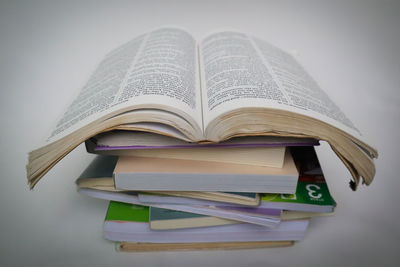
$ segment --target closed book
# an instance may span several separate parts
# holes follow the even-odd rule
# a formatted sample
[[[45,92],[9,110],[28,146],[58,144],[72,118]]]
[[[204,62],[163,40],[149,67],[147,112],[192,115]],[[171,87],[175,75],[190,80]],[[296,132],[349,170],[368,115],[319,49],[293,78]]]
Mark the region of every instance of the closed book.
[[[291,153],[299,171],[299,178],[295,194],[266,193],[260,194],[261,200],[259,206],[254,208],[254,210],[261,208],[269,208],[296,211],[320,213],[332,213],[336,207],[336,203],[330,192],[319,162],[315,151],[313,147],[291,147]],[[175,197],[152,194],[146,194],[140,193],[139,196],[140,201],[153,204],[160,203],[195,205],[219,205],[217,202],[204,199],[197,199],[175,196]]]
[[[159,203],[201,205],[221,205],[221,202],[225,203],[229,203],[235,205],[254,206],[258,206],[260,203],[260,194],[256,193],[234,192],[212,192],[190,191],[153,191],[149,192],[139,192],[138,195],[140,201],[146,203]]]
[[[163,191],[219,191],[242,192],[279,193],[287,193],[291,194],[295,193],[298,179],[298,173],[292,157],[288,150],[285,154],[284,164],[282,168],[265,167],[237,164],[201,161],[155,158],[133,157],[120,157],[114,171],[115,188],[126,190]]]
[[[171,210],[153,207],[150,207],[150,217],[149,221],[151,230],[166,230],[175,229],[192,228],[212,226],[232,224],[241,222],[225,219],[217,217],[193,213]]]
[[[238,207],[226,206],[211,206],[189,205],[159,204],[149,204],[140,202],[138,196],[134,192],[128,193],[108,191],[86,188],[79,188],[77,192],[96,198],[121,202],[144,206],[149,206],[194,213],[218,217],[259,225],[266,227],[276,227],[279,225],[280,221],[281,210],[268,208],[258,209],[245,208],[242,206]]]
[[[237,224],[186,229],[180,229],[164,231],[159,231],[151,230],[149,224],[149,211],[147,207],[111,201],[106,216],[104,226],[104,237],[109,240],[115,241],[165,243],[181,243],[224,242],[257,241],[285,241],[300,240],[304,237],[308,224],[308,220],[297,220],[282,222],[275,228],[271,228],[250,224]]]
[[[126,242],[121,242],[117,243],[117,250],[123,252],[137,252],[160,251],[182,251],[205,250],[218,250],[247,249],[264,248],[293,246],[295,241],[248,241],[246,242],[214,242],[192,243],[160,243]]]
[[[265,147],[219,147],[201,146],[193,148],[189,147],[187,148],[149,149],[138,149],[118,150],[118,153],[112,153],[113,155],[141,157],[162,158],[196,160],[242,164],[280,168],[283,166],[284,158],[286,147],[281,146]],[[111,154],[109,152],[102,154]]]
[[[185,212],[154,207],[150,207],[150,228],[153,230],[165,230],[178,229],[193,228],[215,226],[223,225],[236,224],[241,223],[240,221],[230,220],[218,217],[199,214],[189,212]],[[284,210],[281,214],[281,221],[309,219],[315,217],[321,217],[330,216],[334,215],[334,212],[326,213],[314,212],[310,212],[292,211]]]

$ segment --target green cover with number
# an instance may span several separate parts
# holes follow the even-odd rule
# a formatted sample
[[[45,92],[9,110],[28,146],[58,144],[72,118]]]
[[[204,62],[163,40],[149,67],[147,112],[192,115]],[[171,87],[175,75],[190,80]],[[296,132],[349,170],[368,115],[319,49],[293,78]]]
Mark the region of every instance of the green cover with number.
[[[284,209],[303,211],[326,212],[330,212],[334,210],[336,203],[330,193],[321,168],[317,156],[313,147],[291,147],[291,152],[299,172],[299,178],[297,188],[295,194],[261,194],[261,206],[269,206],[278,207]]]
[[[264,202],[281,202],[294,203],[316,205],[335,206],[336,204],[329,191],[325,180],[313,179],[302,178],[299,179],[297,187],[296,194],[262,194],[261,201]]]

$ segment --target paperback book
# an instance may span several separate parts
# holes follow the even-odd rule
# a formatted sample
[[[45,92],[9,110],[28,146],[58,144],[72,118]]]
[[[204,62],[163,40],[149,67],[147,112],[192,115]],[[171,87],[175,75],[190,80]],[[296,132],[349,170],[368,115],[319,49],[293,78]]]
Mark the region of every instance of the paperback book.
[[[295,211],[312,212],[329,213],[334,211],[336,203],[330,193],[319,162],[317,156],[313,147],[291,147],[290,149],[299,171],[299,179],[295,194],[281,194],[277,193],[261,194],[261,201],[259,206],[254,208],[254,210],[261,208],[272,208]],[[173,197],[154,194],[147,194],[139,193],[139,198],[141,202],[148,203],[156,203],[192,205],[219,205],[213,201],[179,197]]]
[[[133,193],[126,193],[107,191],[85,188],[78,188],[78,192],[91,197],[107,200],[109,200],[144,206],[149,206],[167,209],[194,213],[224,218],[226,219],[239,221],[273,228],[278,226],[280,222],[280,215],[282,211],[279,209],[268,208],[252,209],[251,208],[245,209],[243,207],[221,206],[193,205],[156,204],[143,203],[139,201],[137,194]]]
[[[229,224],[240,223],[241,222],[221,218],[217,217],[193,213],[165,209],[153,207],[150,207],[149,211],[150,213],[149,223],[152,230],[168,230],[173,229],[192,228],[212,226],[225,225]]]
[[[117,242],[116,247],[118,251],[125,252],[138,252],[161,251],[171,251],[206,250],[215,250],[250,249],[261,248],[284,247],[293,246],[295,241],[249,241],[247,242],[213,242],[191,243],[155,243],[133,242]]]
[[[29,185],[32,189],[52,167],[77,146],[96,135],[113,130],[140,131],[151,132],[176,138],[192,143],[218,143],[234,137],[259,135],[303,138],[310,138],[327,141],[352,175],[351,187],[355,190],[361,179],[367,185],[371,183],[375,174],[374,158],[378,156],[377,152],[348,118],[318,85],[292,55],[261,39],[244,33],[233,31],[215,32],[198,41],[187,31],[176,27],[163,27],[141,35],[107,54],[74,100],[65,111],[44,143],[28,154],[27,177]]]
[[[113,131],[105,132],[97,135],[89,139],[85,142],[86,148],[89,153],[115,155],[121,155],[123,150],[129,151],[134,150],[170,149],[197,148],[243,148],[266,147],[308,146],[314,146],[319,145],[318,140],[311,138],[285,137],[277,136],[248,136],[236,137],[217,143],[192,143],[168,136],[148,132],[134,131],[127,131],[115,130]]]
[[[120,156],[113,173],[115,188],[124,190],[147,191],[217,191],[240,192],[289,193],[295,193],[298,179],[298,172],[296,168],[295,163],[290,152],[286,150],[283,167],[279,168],[256,166],[249,165],[191,160],[170,159]]]
[[[140,201],[146,203],[153,203],[176,204],[203,205],[221,205],[221,202],[225,203],[229,203],[233,205],[258,206],[260,203],[260,194],[256,193],[234,192],[206,192],[184,191],[154,191],[150,192],[138,192],[138,196]]]
[[[104,226],[104,237],[109,240],[116,241],[139,242],[162,243],[183,243],[220,242],[269,241],[287,241],[300,240],[304,237],[308,224],[308,220],[297,220],[282,222],[277,228],[271,228],[250,224],[238,224],[218,226],[214,226],[201,228],[181,229],[165,231],[155,231],[150,229],[149,222],[149,208],[125,203],[111,201],[106,216]]]
[[[236,224],[240,223],[242,222],[217,217],[173,210],[164,209],[160,208],[150,207],[150,228],[154,230],[163,230],[178,229],[215,226],[221,225]],[[310,219],[314,217],[323,217],[332,216],[334,212],[327,213],[315,212],[311,212],[291,211],[285,210],[280,214],[281,221],[294,220]]]

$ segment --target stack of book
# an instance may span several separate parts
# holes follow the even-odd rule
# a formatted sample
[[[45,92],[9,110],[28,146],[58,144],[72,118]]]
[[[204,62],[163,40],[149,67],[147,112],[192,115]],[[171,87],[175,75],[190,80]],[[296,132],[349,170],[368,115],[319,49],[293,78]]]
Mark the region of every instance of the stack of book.
[[[120,250],[132,251],[195,249],[221,249],[287,246],[303,238],[311,217],[332,215],[336,204],[330,194],[313,147],[318,141],[311,139],[272,137],[254,137],[236,138],[216,144],[193,144],[149,133],[115,131],[97,136],[85,142],[88,152],[99,154],[76,181],[79,193],[110,201],[104,224],[104,238],[118,242]]]
[[[29,153],[26,178],[32,189],[51,168],[76,147],[85,141],[88,152],[100,154],[77,181],[79,192],[111,201],[105,224],[105,238],[125,243],[120,246],[126,249],[226,248],[288,245],[304,236],[309,218],[332,213],[335,203],[329,193],[313,147],[321,140],[327,142],[338,157],[348,169],[351,176],[350,186],[354,191],[360,183],[368,185],[372,182],[375,174],[374,158],[378,157],[378,151],[366,142],[365,137],[319,86],[292,55],[261,39],[242,32],[230,31],[215,32],[198,41],[188,31],[175,27],[163,27],[141,35],[107,54],[55,125],[44,144]]]

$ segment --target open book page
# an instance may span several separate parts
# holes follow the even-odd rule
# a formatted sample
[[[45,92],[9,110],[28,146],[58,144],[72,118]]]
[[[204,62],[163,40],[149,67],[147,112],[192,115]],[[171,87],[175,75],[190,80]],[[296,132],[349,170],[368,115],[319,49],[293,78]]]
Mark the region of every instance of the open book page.
[[[328,123],[352,135],[361,140],[361,134],[340,110],[318,86],[314,81],[291,55],[259,39],[251,37],[245,34],[231,31],[214,33],[203,39],[200,45],[200,57],[202,72],[203,119],[205,128],[213,120],[224,113],[241,108],[270,108],[290,111],[315,118]]]
[[[126,111],[138,108],[166,110],[177,114],[187,120],[199,133],[202,128],[201,99],[199,85],[198,59],[196,42],[190,34],[181,29],[168,27],[155,30],[147,34],[142,35],[109,53],[99,65],[79,94],[60,119],[48,140],[49,143],[57,140],[98,119],[111,114],[116,115],[119,110]]]

